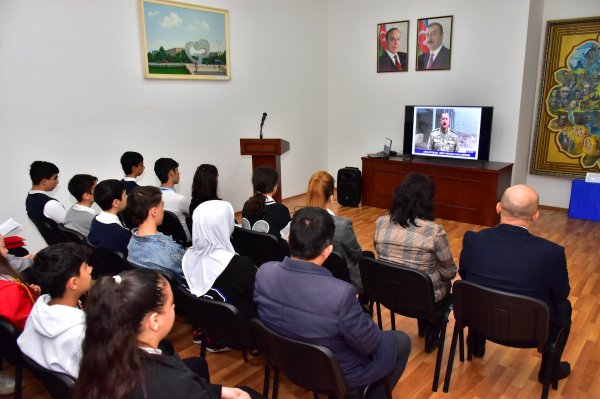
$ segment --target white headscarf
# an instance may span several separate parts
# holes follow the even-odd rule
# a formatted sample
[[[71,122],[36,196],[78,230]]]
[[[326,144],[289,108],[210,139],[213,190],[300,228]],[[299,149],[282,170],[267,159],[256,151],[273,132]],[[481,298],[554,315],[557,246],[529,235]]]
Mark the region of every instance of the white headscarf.
[[[182,266],[185,277],[192,293],[197,296],[205,294],[213,285],[215,281],[225,269],[235,254],[230,238],[234,228],[234,213],[231,203],[220,200],[212,200],[201,203],[194,211],[193,216],[192,246],[187,250],[182,260]]]

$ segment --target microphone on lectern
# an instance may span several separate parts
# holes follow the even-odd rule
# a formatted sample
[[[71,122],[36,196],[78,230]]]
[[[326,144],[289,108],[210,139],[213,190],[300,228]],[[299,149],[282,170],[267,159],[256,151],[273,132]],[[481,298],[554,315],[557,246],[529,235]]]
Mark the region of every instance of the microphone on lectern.
[[[266,117],[267,117],[267,113],[265,111],[262,116],[260,127],[260,139],[264,138],[263,137],[262,130]]]

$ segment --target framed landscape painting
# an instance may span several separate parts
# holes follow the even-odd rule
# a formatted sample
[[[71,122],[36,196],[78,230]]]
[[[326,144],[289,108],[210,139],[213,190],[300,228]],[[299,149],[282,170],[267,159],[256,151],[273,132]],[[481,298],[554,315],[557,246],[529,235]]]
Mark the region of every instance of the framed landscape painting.
[[[587,172],[600,173],[600,17],[592,18],[548,21],[546,29],[546,41],[543,72],[539,96],[537,128],[535,133],[531,156],[530,173],[574,178],[584,177]]]
[[[171,1],[157,0],[140,0],[140,18],[144,71],[144,77],[152,79],[230,80],[231,75],[229,39],[229,12],[225,10]]]

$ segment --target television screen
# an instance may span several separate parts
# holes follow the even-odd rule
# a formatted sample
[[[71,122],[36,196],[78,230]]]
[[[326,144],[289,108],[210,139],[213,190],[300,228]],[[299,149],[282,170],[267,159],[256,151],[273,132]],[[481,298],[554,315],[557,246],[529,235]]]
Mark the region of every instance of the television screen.
[[[406,106],[403,153],[407,155],[438,158],[476,160],[483,161],[489,160],[489,148],[491,137],[491,130],[493,111],[493,107],[471,106]]]

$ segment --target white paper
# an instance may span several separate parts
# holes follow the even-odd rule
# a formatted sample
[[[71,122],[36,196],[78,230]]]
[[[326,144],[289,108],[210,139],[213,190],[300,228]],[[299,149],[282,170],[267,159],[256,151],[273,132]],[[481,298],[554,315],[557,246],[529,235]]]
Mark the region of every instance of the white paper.
[[[11,218],[6,221],[0,225],[0,234],[4,236],[5,236],[12,231],[21,226],[19,223],[14,220],[14,219]]]

